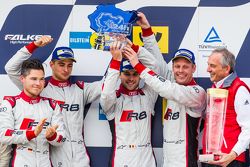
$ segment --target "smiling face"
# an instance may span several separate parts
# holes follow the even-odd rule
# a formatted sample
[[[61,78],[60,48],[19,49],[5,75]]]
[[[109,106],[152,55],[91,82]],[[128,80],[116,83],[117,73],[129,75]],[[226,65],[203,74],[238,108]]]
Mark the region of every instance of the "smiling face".
[[[23,85],[23,88],[26,95],[33,98],[37,97],[41,92],[43,89],[45,84],[44,73],[42,70],[39,70],[31,69],[28,75],[21,75],[20,79]]]
[[[196,65],[192,64],[190,61],[185,58],[180,57],[178,58],[177,58],[173,61],[172,70],[173,71],[176,82],[181,85],[186,85],[190,83],[193,78],[193,73],[194,73],[196,69]]]
[[[139,74],[133,69],[131,70],[127,70],[123,72],[122,71],[120,75],[121,83],[126,89],[131,91],[132,90],[136,90],[134,89],[138,88],[140,79]]]
[[[50,62],[50,66],[52,70],[53,76],[53,78],[59,81],[67,81],[69,78],[72,72],[73,66],[73,62],[75,62],[71,59],[63,59],[65,60],[60,60],[52,61]]]
[[[228,76],[230,73],[230,69],[229,65],[225,66],[223,66],[222,61],[222,53],[214,52],[216,53],[213,53],[209,56],[207,64],[208,64],[207,71],[208,73],[209,71],[210,76],[210,80],[213,82],[217,82]]]

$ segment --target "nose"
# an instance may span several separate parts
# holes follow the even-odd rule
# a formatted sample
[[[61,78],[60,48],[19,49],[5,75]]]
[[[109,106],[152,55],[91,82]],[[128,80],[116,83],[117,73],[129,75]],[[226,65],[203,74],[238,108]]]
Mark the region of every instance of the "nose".
[[[208,72],[210,73],[211,71],[211,69],[209,65],[208,64],[207,71]]]
[[[179,72],[183,72],[183,67],[180,67],[179,70]]]
[[[67,72],[69,71],[69,68],[68,67],[64,67],[64,71]]]
[[[131,74],[128,79],[130,80],[128,81],[133,81],[134,78]]]

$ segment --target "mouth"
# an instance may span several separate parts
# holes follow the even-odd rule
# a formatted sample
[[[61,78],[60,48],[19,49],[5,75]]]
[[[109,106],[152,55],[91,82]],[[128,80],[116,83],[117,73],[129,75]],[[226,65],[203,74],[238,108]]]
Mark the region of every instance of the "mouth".
[[[183,75],[177,75],[177,78],[180,79],[185,79],[185,76]]]
[[[133,86],[135,84],[133,83],[126,83],[130,86]]]
[[[211,78],[215,76],[215,75],[210,73],[210,76]]]
[[[33,88],[34,91],[40,91],[42,89],[40,88]]]

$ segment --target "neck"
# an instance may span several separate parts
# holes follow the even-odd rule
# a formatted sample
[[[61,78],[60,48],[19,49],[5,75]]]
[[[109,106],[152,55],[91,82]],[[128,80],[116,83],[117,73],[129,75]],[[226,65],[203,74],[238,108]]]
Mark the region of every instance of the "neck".
[[[40,95],[36,95],[30,94],[28,91],[24,90],[23,90],[24,93],[27,97],[32,98],[36,98]]]

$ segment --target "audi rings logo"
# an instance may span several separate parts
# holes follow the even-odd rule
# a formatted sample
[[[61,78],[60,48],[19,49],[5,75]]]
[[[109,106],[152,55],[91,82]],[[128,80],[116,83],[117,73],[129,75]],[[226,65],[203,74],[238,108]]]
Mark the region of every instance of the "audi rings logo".
[[[0,112],[4,112],[8,110],[7,109],[6,107],[2,107],[1,109],[0,107]]]

